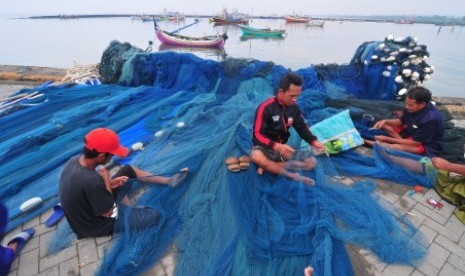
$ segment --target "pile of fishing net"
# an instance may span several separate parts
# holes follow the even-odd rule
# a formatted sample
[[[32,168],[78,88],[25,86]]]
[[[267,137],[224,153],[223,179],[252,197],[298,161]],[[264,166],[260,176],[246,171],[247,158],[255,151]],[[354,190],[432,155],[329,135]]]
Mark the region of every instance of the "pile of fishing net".
[[[230,60],[222,62],[201,59],[193,55],[168,52],[147,54],[135,51],[133,55],[122,55],[126,61],[119,70],[117,64],[100,70],[103,80],[117,80],[118,84],[45,86],[23,92],[37,91],[42,96],[21,102],[0,115],[0,132],[2,136],[0,163],[2,167],[0,195],[16,218],[9,223],[9,230],[50,208],[58,201],[57,192],[59,177],[64,164],[70,157],[81,152],[85,134],[97,127],[108,127],[120,134],[123,145],[144,144],[143,149],[118,162],[131,164],[157,175],[172,175],[185,166],[191,168],[188,177],[176,188],[145,184],[136,180],[129,181],[126,195],[133,198],[139,208],[121,206],[113,246],[106,254],[100,270],[101,275],[141,274],[158,262],[169,248],[175,248],[176,275],[297,275],[308,265],[314,266],[317,275],[351,275],[353,271],[343,243],[351,243],[367,248],[386,263],[413,264],[424,256],[426,249],[424,237],[400,211],[384,209],[374,191],[376,183],[370,178],[381,178],[409,185],[433,186],[435,176],[429,162],[420,156],[398,152],[375,146],[372,158],[351,150],[330,156],[316,156],[318,163],[316,170],[299,172],[316,180],[315,187],[266,173],[258,175],[254,165],[237,173],[230,173],[223,163],[227,157],[247,154],[251,147],[252,125],[255,110],[259,103],[274,95],[279,78],[288,71],[282,66],[255,60]],[[341,66],[311,66],[297,71],[304,79],[303,92],[298,102],[308,123],[313,125],[348,108],[327,105],[332,101],[364,96],[385,100],[394,98],[390,85],[369,86],[361,64]],[[32,195],[40,197],[43,201],[31,212],[20,212],[17,207]],[[338,180],[345,176],[364,176],[368,177],[347,187]],[[289,143],[298,149],[302,140],[294,132]],[[116,72],[111,77],[101,72]],[[338,78],[340,74],[353,77]],[[355,114],[364,112],[360,107]]]

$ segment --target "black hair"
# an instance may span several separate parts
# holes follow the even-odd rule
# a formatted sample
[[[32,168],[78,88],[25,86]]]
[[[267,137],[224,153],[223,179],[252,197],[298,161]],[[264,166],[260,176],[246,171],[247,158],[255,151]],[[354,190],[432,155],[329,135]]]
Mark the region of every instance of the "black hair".
[[[85,158],[88,159],[94,158],[98,156],[101,153],[99,152],[94,149],[90,149],[85,146],[84,145],[83,153]]]
[[[407,91],[406,97],[412,99],[413,99],[418,103],[429,103],[431,100],[432,96],[431,92],[427,89],[423,87],[415,87]]]
[[[282,89],[283,92],[286,92],[289,88],[291,84],[298,86],[302,86],[303,81],[302,80],[302,79],[297,73],[293,72],[289,72],[281,78],[279,85],[279,89]]]

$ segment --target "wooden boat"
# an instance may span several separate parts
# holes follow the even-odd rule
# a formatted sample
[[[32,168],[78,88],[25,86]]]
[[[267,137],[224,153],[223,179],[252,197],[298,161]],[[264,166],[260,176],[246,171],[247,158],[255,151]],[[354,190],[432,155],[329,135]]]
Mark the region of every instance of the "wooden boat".
[[[413,21],[409,20],[401,19],[400,20],[396,20],[395,23],[398,24],[413,24]]]
[[[249,22],[250,21],[246,18],[230,18],[218,17],[214,17],[209,19],[210,21],[215,23],[215,25],[231,25],[244,24],[248,24]]]
[[[317,27],[323,27],[325,23],[325,21],[323,20],[310,20],[307,24],[308,26]]]
[[[157,28],[155,31],[157,37],[162,44],[166,44],[175,46],[190,47],[200,47],[215,48],[215,47],[219,48],[223,47],[227,36],[226,34],[221,34],[208,36],[198,37],[185,36],[177,34],[173,34],[162,30]]]
[[[241,41],[257,40],[268,41],[278,41],[286,39],[283,37],[285,36],[269,36],[255,35],[249,34],[245,35],[243,34],[240,38]]]
[[[285,16],[285,19],[286,23],[307,23],[311,20],[309,18],[301,17],[289,16]]]
[[[287,31],[284,29],[280,29],[260,28],[256,28],[246,25],[239,24],[238,26],[240,27],[244,35],[248,35],[265,36],[281,36]]]

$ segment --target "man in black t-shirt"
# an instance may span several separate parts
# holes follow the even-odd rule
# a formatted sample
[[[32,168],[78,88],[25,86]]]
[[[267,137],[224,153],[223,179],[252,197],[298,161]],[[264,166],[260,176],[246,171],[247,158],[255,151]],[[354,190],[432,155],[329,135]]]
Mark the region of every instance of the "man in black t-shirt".
[[[181,181],[188,169],[184,169],[184,174],[178,174],[170,178],[157,176],[128,165],[122,167],[112,179],[107,169],[102,166],[96,171],[97,166],[105,164],[115,155],[122,157],[129,155],[129,150],[120,145],[118,135],[108,128],[98,128],[86,134],[83,155],[73,157],[67,162],[61,175],[59,189],[60,201],[69,224],[79,239],[89,237],[107,236],[112,234],[115,220],[113,215],[116,204],[115,199],[118,188],[124,185],[129,178],[138,178],[143,177],[146,182],[170,185],[174,187]]]

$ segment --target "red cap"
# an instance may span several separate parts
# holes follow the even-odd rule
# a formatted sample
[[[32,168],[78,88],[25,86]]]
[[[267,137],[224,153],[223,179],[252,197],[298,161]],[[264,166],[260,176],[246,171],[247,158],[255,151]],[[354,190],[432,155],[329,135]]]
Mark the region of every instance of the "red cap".
[[[101,153],[108,153],[122,157],[126,156],[130,153],[128,149],[120,145],[119,138],[117,134],[111,130],[107,128],[97,128],[88,133],[85,138],[86,148],[95,150]]]

